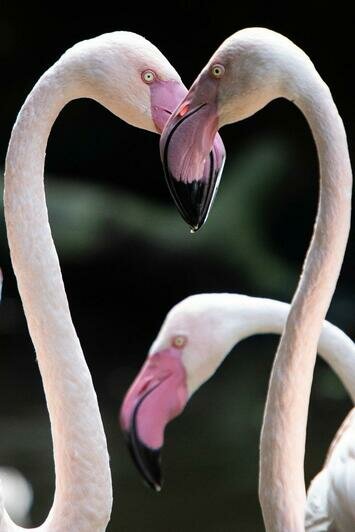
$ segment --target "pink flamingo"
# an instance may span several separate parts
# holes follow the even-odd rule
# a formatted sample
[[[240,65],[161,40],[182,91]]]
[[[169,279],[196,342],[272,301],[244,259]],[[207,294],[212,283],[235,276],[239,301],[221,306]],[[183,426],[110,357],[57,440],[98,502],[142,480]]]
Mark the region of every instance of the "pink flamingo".
[[[139,35],[127,32],[115,32],[79,43],[65,53],[40,79],[27,98],[18,116],[12,132],[6,160],[5,183],[5,215],[11,257],[31,336],[34,344],[45,391],[52,431],[56,479],[56,486],[53,505],[44,523],[35,530],[46,532],[100,532],[106,529],[112,507],[112,488],[106,440],[93,383],[71,317],[58,259],[48,220],[43,179],[46,144],[52,126],[61,109],[71,100],[86,97],[94,99],[129,124],[154,132],[160,132],[166,120],[187,92],[176,71],[156,47]],[[0,494],[0,532],[20,531],[7,514]],[[213,172],[213,153],[206,167],[206,172]],[[218,140],[218,152],[224,148]]]
[[[269,299],[250,297],[238,294],[200,294],[189,297],[176,305],[168,314],[149,352],[148,358],[126,396],[121,409],[121,423],[124,430],[131,433],[132,451],[139,470],[149,485],[159,490],[161,485],[159,462],[152,462],[141,450],[144,446],[155,450],[156,458],[163,444],[164,430],[167,423],[184,409],[186,403],[202,384],[212,376],[235,345],[247,337],[257,334],[282,334],[290,308],[289,304]],[[355,521],[354,508],[355,491],[348,488],[353,486],[352,456],[354,451],[355,409],[352,409],[331,445],[324,467],[312,482],[308,490],[305,522],[307,531],[329,530],[337,524],[347,522],[347,528],[335,528],[341,530],[353,530]],[[353,341],[339,329],[328,322],[324,322],[318,345],[318,353],[335,371],[346,388],[355,403],[355,347]]]
[[[203,223],[210,205],[197,204],[191,191],[205,181],[202,170],[209,153],[214,135],[221,126],[249,117],[275,98],[283,97],[295,103],[304,114],[311,128],[317,148],[320,166],[320,200],[313,236],[276,356],[270,382],[261,437],[259,493],[266,530],[274,532],[303,531],[306,494],[303,468],[308,407],[318,340],[324,318],[332,298],[344,255],[350,226],[352,177],[345,131],[329,89],[317,72],[312,62],[304,52],[284,36],[264,28],[249,28],[236,33],[227,39],[213,55],[192,86],[184,100],[168,121],[161,138],[161,152],[167,179],[185,191],[184,196],[176,194],[177,206],[184,200],[183,216],[196,231]],[[165,368],[169,362],[179,386],[175,389],[171,376],[151,392],[148,384],[146,391],[150,403],[155,395],[159,404],[165,401],[163,421],[180,410],[189,393],[181,384],[184,372],[180,357],[165,354],[160,367]],[[198,214],[190,218],[185,213],[192,210],[191,203]],[[159,374],[159,357],[154,371]],[[146,399],[138,409],[142,412]]]

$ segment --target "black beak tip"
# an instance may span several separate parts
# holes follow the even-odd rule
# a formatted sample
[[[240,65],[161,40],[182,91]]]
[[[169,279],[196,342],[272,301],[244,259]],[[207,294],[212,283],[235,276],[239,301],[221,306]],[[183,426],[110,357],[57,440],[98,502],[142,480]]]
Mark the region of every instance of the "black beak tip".
[[[168,143],[167,141],[162,152],[162,160],[165,177],[169,190],[180,213],[185,222],[190,226],[191,233],[195,233],[203,226],[206,221],[217,190],[223,169],[225,157],[221,164],[217,164],[214,149],[210,153],[209,158],[204,170],[204,174],[189,182],[183,181],[178,176],[174,176],[169,168],[167,151],[168,149]]]
[[[152,449],[141,442],[137,436],[135,431],[131,432],[125,432],[125,437],[128,448],[132,458],[139,472],[142,476],[146,484],[156,492],[160,492],[162,487],[161,458],[161,449]]]
[[[203,181],[197,180],[187,183],[177,180],[174,176],[170,175],[169,170],[165,168],[166,181],[167,181],[170,192],[179,211],[183,219],[190,227],[192,233],[197,232],[205,223],[209,209],[210,203],[210,199],[206,193],[207,184]]]

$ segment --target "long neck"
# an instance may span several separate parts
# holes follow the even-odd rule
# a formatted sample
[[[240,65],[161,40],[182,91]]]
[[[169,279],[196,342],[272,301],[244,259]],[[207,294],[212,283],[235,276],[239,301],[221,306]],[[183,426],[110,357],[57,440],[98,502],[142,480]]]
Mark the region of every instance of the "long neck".
[[[78,339],[72,322],[57,255],[51,234],[46,206],[43,175],[46,144],[53,123],[63,106],[72,98],[80,96],[80,86],[69,80],[65,73],[65,61],[61,60],[43,76],[30,94],[20,112],[13,130],[7,154],[5,177],[5,214],[11,257],[31,337],[34,344],[44,387],[51,424],[54,452],[56,479],[54,503],[46,521],[40,529],[55,531],[102,531],[106,529],[112,505],[112,488],[106,440],[93,383]]]
[[[346,246],[350,224],[352,179],[345,131],[329,90],[313,68],[308,67],[293,99],[308,120],[317,146],[320,168],[320,194],[317,218],[312,239],[304,265],[302,274],[276,355],[270,381],[261,437],[259,493],[266,529],[273,532],[288,530],[288,532],[304,531],[305,490],[304,471],[304,453],[309,400],[318,340],[322,323],[329,306],[339,274]]]
[[[325,360],[338,376],[348,392],[354,404],[355,402],[355,344],[344,332],[337,327],[326,321],[325,320],[322,327],[317,350],[320,356]],[[270,333],[282,335],[290,309],[289,304],[269,299],[247,297],[243,306],[243,318],[242,337],[245,338],[257,334],[266,334]],[[237,298],[235,306],[235,313],[236,319],[240,320],[241,309],[239,300],[240,296],[234,296]],[[240,328],[238,328],[236,340],[241,340]]]

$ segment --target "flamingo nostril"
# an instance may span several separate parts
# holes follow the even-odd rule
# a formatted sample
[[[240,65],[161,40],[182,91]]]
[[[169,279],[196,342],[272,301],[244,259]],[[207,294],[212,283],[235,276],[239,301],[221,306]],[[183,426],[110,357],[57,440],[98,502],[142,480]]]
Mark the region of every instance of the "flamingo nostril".
[[[186,103],[182,105],[178,113],[178,116],[183,117],[189,110],[189,105],[190,104]]]
[[[144,393],[147,389],[150,383],[150,380],[147,380],[142,386],[139,391],[139,395]]]

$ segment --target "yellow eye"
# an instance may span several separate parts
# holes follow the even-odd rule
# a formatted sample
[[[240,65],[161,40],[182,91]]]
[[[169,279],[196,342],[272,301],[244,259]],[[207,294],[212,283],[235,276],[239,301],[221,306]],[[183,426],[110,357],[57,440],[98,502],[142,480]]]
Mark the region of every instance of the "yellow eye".
[[[148,69],[148,70],[143,71],[141,75],[143,81],[148,84],[152,83],[156,78],[156,75],[154,71]]]
[[[210,71],[213,77],[219,79],[217,78],[221,78],[224,74],[225,72],[225,68],[223,65],[219,64],[214,64],[216,65],[213,65]]]
[[[173,347],[180,349],[185,346],[187,342],[187,338],[183,335],[178,335],[173,338],[172,343]]]

